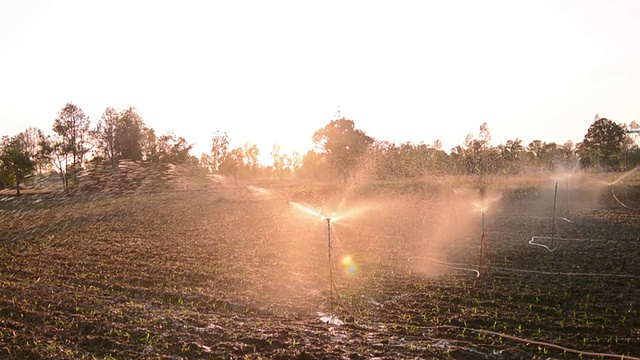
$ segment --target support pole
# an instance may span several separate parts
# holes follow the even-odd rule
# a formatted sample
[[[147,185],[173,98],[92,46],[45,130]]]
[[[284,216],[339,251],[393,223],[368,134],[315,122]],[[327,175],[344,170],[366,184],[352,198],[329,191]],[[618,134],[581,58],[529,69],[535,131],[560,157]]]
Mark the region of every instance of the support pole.
[[[332,249],[331,240],[331,219],[328,218],[326,219],[327,223],[328,245],[328,256],[329,274],[330,302],[330,313],[332,317],[334,316],[333,311],[333,274],[331,254],[331,247]]]
[[[555,185],[554,196],[552,212],[552,240],[554,240],[556,235],[556,206],[558,187],[558,183],[556,180]]]
[[[485,273],[484,268],[485,262],[486,248],[485,227],[485,217],[484,208],[482,211],[482,225],[481,246],[481,250],[479,268],[479,273],[480,277],[484,277]]]

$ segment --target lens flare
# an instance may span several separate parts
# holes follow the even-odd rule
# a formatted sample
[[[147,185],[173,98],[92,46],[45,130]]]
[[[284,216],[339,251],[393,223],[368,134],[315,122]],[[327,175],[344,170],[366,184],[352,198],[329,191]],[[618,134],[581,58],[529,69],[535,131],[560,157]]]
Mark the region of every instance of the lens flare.
[[[344,271],[347,276],[355,276],[358,272],[358,266],[356,262],[353,259],[351,255],[345,255],[342,259],[341,263],[343,267]]]

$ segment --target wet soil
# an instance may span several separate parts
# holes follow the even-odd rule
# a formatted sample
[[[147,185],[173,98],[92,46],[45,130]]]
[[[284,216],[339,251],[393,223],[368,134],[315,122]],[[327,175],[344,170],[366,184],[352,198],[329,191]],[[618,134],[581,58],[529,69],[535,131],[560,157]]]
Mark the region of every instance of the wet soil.
[[[221,358],[330,359],[411,358],[502,359],[578,357],[577,351],[640,357],[640,211],[620,206],[605,188],[571,188],[554,196],[553,186],[519,189],[495,186],[485,193],[469,187],[418,183],[386,184],[347,190],[334,186],[269,184],[141,195],[3,198],[0,204],[0,357],[20,359],[55,358],[151,358],[170,359]],[[481,268],[482,213],[487,254]],[[290,205],[294,201],[312,211]]]

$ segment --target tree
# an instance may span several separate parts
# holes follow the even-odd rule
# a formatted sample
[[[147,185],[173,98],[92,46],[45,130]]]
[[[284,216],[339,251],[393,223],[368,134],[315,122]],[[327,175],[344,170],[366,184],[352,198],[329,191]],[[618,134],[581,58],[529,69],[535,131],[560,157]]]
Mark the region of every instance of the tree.
[[[476,140],[470,132],[465,139],[464,147],[459,145],[451,149],[451,159],[457,171],[466,174],[478,175],[481,179],[484,174],[495,173],[499,167],[499,162],[500,156],[499,149],[490,147],[491,135],[486,121],[479,127],[479,138]]]
[[[58,143],[61,151],[71,157],[73,165],[81,164],[85,155],[88,151],[87,144],[87,139],[89,132],[89,119],[79,107],[72,103],[67,103],[60,112],[58,117],[54,121],[53,131],[58,135]]]
[[[302,164],[298,172],[299,176],[303,178],[312,178],[317,179],[322,177],[327,174],[325,170],[327,166],[325,159],[325,154],[320,154],[312,150],[308,150],[308,152],[303,156],[302,160]]]
[[[297,174],[301,168],[303,161],[302,156],[298,151],[294,150],[292,154],[292,159],[291,157],[292,163],[292,170],[294,174]]]
[[[46,137],[43,131],[35,127],[30,127],[18,135],[21,139],[22,145],[23,143],[25,153],[29,154],[30,158],[36,163],[36,169],[40,175],[50,162],[46,151],[46,147],[43,148],[43,142]]]
[[[212,172],[211,165],[212,163],[210,154],[205,153],[201,153],[200,159],[199,160],[199,164],[202,168],[206,170],[207,174]]]
[[[220,172],[220,167],[225,158],[227,158],[229,149],[229,144],[228,135],[226,131],[222,133],[217,129],[212,139],[211,160],[212,172]]]
[[[192,159],[190,153],[189,153],[194,145],[189,144],[184,138],[177,136],[171,132],[160,136],[157,140],[157,144],[158,160],[161,162],[177,164],[185,164],[198,161]]]
[[[2,147],[0,150],[0,171],[5,179],[16,186],[16,195],[20,196],[20,182],[27,176],[33,172],[36,168],[36,162],[32,158],[34,155],[28,149],[30,145],[27,140],[28,136],[25,132],[10,138],[5,136],[2,140]]]
[[[79,107],[72,103],[67,103],[61,110],[58,117],[54,121],[53,130],[56,135],[52,142],[53,162],[60,172],[65,191],[69,191],[69,183],[70,177],[77,181],[76,172],[80,168],[86,154],[89,150],[87,140],[89,133],[89,119]],[[73,173],[69,176],[69,170]]]
[[[98,150],[99,156],[104,156],[105,159],[109,160],[114,169],[117,165],[116,142],[115,143],[116,133],[119,117],[119,113],[111,107],[105,108],[105,110],[92,133],[93,138],[96,142],[96,146]]]
[[[145,126],[141,116],[137,113],[133,107],[129,107],[128,109],[120,113],[117,118],[116,125],[114,129],[114,141],[115,157],[122,159],[127,159],[135,161],[142,160],[143,156],[143,140],[145,133]]]
[[[291,167],[293,166],[293,159],[288,155],[282,152],[281,147],[277,144],[273,144],[271,153],[270,153],[273,160],[273,171],[277,177],[281,180],[287,172],[291,171]]]
[[[583,167],[593,167],[597,166],[606,169],[619,169],[621,163],[620,157],[623,152],[626,135],[625,129],[620,125],[606,118],[600,118],[596,117],[595,121],[589,128],[582,143],[578,147],[578,153],[580,158],[580,162]]]
[[[245,156],[247,169],[249,172],[251,177],[255,177],[258,175],[260,168],[258,157],[260,153],[258,146],[254,144],[252,145],[245,143],[243,151]]]
[[[227,155],[222,161],[219,167],[220,172],[225,175],[232,175],[234,179],[234,182],[237,186],[237,180],[239,171],[245,166],[245,156],[242,146],[231,151]]]
[[[634,120],[629,124],[628,129],[629,144],[627,160],[629,166],[634,167],[640,165],[640,149],[638,145],[640,137],[640,124]]]
[[[374,139],[366,135],[364,131],[356,129],[353,121],[345,118],[341,118],[332,121],[323,128],[316,131],[313,136],[314,143],[325,153],[330,164],[333,168],[342,178],[345,183],[359,163],[369,147],[373,144]]]
[[[158,140],[156,135],[154,129],[150,128],[146,128],[144,132],[142,139],[142,145],[141,145],[143,156],[143,160],[147,161],[156,162],[159,160],[158,147]]]
[[[509,140],[503,145],[498,145],[498,149],[502,158],[504,162],[502,172],[508,174],[513,174],[519,172],[520,163],[520,159],[524,149],[522,145],[522,140],[517,138],[514,140]]]

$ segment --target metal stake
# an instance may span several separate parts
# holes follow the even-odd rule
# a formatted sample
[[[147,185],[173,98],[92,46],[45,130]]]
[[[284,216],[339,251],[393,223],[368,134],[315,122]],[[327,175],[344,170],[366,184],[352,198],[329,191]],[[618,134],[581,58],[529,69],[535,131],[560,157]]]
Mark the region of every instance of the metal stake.
[[[482,226],[481,245],[481,249],[479,269],[479,274],[481,277],[484,276],[484,269],[485,259],[486,249],[485,228],[485,213],[483,208],[481,212],[482,216]]]
[[[333,274],[331,256],[331,220],[332,219],[328,218],[326,219],[327,223],[328,245],[328,254],[329,270],[330,278],[329,276],[330,298],[330,312],[332,317],[334,316],[333,313]]]

